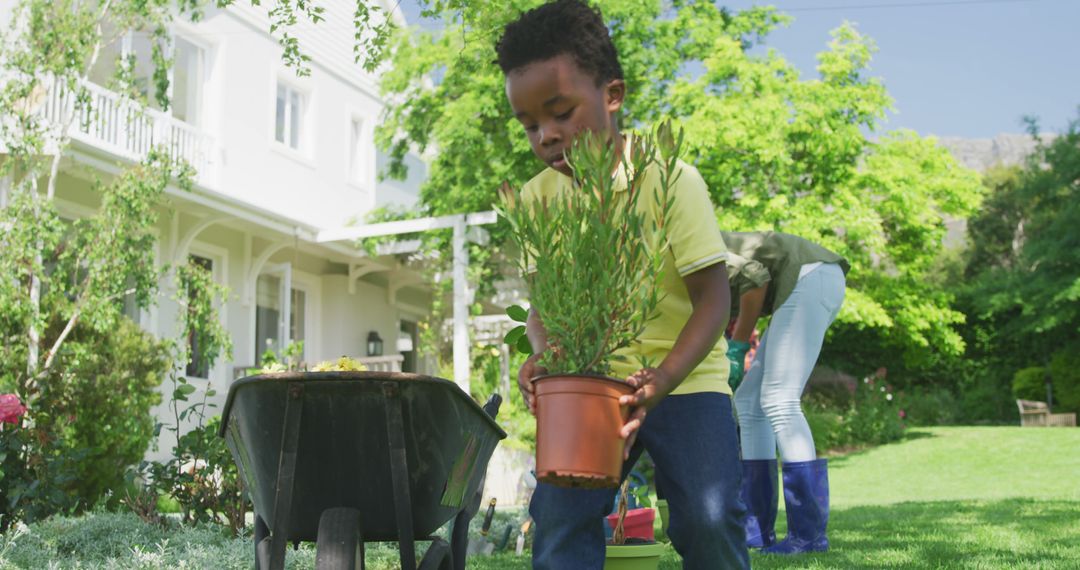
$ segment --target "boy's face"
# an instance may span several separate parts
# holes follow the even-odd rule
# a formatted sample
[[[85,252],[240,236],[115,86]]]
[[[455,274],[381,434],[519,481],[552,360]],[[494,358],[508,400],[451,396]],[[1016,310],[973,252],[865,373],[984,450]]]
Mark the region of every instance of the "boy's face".
[[[534,62],[528,65],[511,71],[506,77],[506,92],[513,112],[525,129],[534,154],[546,164],[565,175],[572,176],[572,172],[566,163],[563,154],[578,133],[585,130],[601,133],[617,133],[614,115],[621,108],[625,91],[624,81],[615,79],[598,86],[594,77],[582,70],[569,55],[563,54],[547,60]]]

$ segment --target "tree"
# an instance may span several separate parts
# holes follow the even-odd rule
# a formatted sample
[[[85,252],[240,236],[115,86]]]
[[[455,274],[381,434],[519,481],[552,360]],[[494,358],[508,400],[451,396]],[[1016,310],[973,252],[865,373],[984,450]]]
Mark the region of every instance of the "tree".
[[[62,219],[56,208],[56,190],[74,121],[87,121],[96,112],[85,85],[104,45],[131,29],[151,29],[155,36],[156,96],[167,109],[167,85],[166,30],[176,8],[170,2],[96,2],[25,0],[16,6],[11,26],[0,38],[0,179],[5,185],[5,202],[0,210],[0,275],[0,336],[0,388],[15,392],[29,410],[18,428],[5,432],[0,492],[4,499],[0,524],[6,526],[22,517],[39,518],[61,509],[87,508],[123,478],[121,467],[140,458],[152,435],[145,430],[156,389],[172,362],[187,362],[187,344],[157,342],[122,323],[125,297],[143,309],[153,302],[164,276],[195,270],[157,266],[153,258],[154,230],[166,186],[188,187],[191,171],[164,150],[153,149],[141,163],[96,186],[101,201],[94,216],[70,221]],[[212,360],[229,350],[223,331],[182,310],[183,334],[190,327],[206,340],[203,354]],[[115,87],[130,98],[134,114],[143,108],[131,81],[133,60],[120,60]],[[39,109],[50,93],[64,103],[60,121],[50,121]],[[196,306],[215,292],[205,287],[184,298],[182,305]],[[110,417],[108,425],[90,420],[110,411],[135,415],[130,423]],[[104,483],[96,465],[108,465]],[[196,9],[189,2],[178,9]]]
[[[1064,132],[1048,142],[1038,136],[1038,124],[1031,120],[1028,129],[1037,142],[1036,150],[1029,156],[1023,169],[1003,184],[995,195],[995,203],[1007,204],[1001,222],[995,222],[992,212],[986,212],[972,221],[977,231],[987,228],[996,229],[999,237],[976,247],[976,253],[983,252],[996,242],[998,251],[1005,251],[994,258],[973,257],[968,273],[982,277],[978,308],[983,315],[1012,315],[1002,332],[1037,340],[1041,350],[1049,351],[1075,345],[1080,339],[1080,233],[1076,229],[1080,223],[1080,117],[1071,121]],[[978,235],[982,237],[991,232],[982,230]]]
[[[964,265],[965,281],[954,288],[960,305],[971,317],[963,331],[975,347],[968,365],[986,368],[986,376],[998,386],[1007,386],[1014,373],[1031,366],[1050,369],[1055,401],[1076,410],[1080,403],[1080,379],[1070,366],[1080,345],[1080,235],[1076,229],[1080,223],[1080,118],[1072,120],[1063,133],[1053,138],[1037,136],[1038,126],[1033,120],[1028,127],[1037,147],[1022,166],[990,172],[986,179],[990,192],[984,209],[968,223],[972,241]]]
[[[774,229],[807,237],[841,253],[852,262],[848,295],[835,335],[849,348],[876,339],[884,352],[901,352],[912,363],[935,351],[957,355],[964,347],[955,327],[964,316],[951,307],[951,298],[925,281],[945,232],[944,216],[965,217],[978,205],[982,192],[977,174],[961,167],[935,140],[904,131],[882,133],[880,123],[891,102],[881,82],[866,75],[874,45],[846,22],[835,31],[827,49],[819,55],[818,79],[805,80],[774,50],[757,56],[750,48],[788,18],[767,7],[732,13],[709,2],[644,0],[628,2],[598,1],[610,26],[626,76],[629,94],[622,121],[632,127],[671,117],[686,128],[689,159],[708,181],[720,224],[729,230]],[[389,107],[378,137],[395,158],[388,175],[402,175],[404,154],[413,149],[437,151],[421,195],[425,213],[441,214],[490,209],[502,180],[519,187],[540,169],[505,101],[501,71],[493,64],[494,43],[506,22],[537,1],[516,0],[509,6],[436,4],[431,8],[449,8],[445,33],[401,33],[393,47],[393,67],[382,79],[386,96],[400,104]],[[491,256],[486,275],[498,275],[499,256]],[[492,232],[497,244],[505,240],[505,226]],[[847,350],[828,353],[840,360]]]

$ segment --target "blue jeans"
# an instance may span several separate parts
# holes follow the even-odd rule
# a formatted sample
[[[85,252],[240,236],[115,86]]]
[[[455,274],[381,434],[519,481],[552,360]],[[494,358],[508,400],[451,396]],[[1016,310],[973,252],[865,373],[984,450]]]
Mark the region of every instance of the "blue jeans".
[[[669,505],[670,520],[668,534],[686,569],[750,568],[743,523],[745,508],[740,499],[741,471],[739,445],[730,397],[719,392],[666,396],[648,415],[624,468],[624,478],[643,451],[647,450],[656,464],[657,484],[662,486]],[[539,570],[601,570],[605,557],[604,516],[610,512],[616,489],[587,490],[562,488],[539,483],[528,508],[537,528],[533,546],[533,568]]]

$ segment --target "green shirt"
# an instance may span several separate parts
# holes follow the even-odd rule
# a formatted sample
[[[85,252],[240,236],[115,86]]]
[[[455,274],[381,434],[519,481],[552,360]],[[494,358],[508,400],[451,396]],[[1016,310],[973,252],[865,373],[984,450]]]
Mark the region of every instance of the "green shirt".
[[[732,319],[738,314],[740,297],[750,290],[769,283],[761,315],[770,315],[785,302],[795,288],[803,265],[817,262],[838,264],[846,275],[851,267],[843,257],[806,239],[793,235],[776,232],[720,232],[729,250],[728,268],[732,291]]]

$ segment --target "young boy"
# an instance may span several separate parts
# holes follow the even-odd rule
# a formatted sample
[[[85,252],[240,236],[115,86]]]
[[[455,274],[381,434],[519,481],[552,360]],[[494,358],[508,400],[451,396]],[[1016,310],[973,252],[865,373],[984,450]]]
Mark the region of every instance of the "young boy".
[[[727,379],[729,367],[721,334],[728,320],[730,293],[724,260],[727,254],[703,180],[693,167],[680,163],[681,174],[671,193],[674,202],[667,222],[670,244],[661,281],[663,300],[632,351],[625,351],[626,364],[615,363],[614,374],[623,375],[638,390],[622,400],[633,410],[622,432],[627,441],[626,472],[646,449],[657,464],[658,484],[664,488],[671,515],[668,533],[686,568],[749,568],[742,518],[745,512],[739,496],[741,473],[738,444]],[[586,130],[604,134],[620,152],[627,146],[617,122],[626,90],[617,54],[599,12],[579,0],[559,0],[531,10],[507,26],[496,47],[510,105],[523,127],[535,154],[549,167],[524,186],[522,200],[538,200],[569,189],[573,178],[563,154],[577,134]],[[536,569],[602,569],[605,556],[603,516],[609,512],[616,491],[560,488],[540,483],[533,496],[529,511],[537,525],[532,560]],[[519,370],[519,387],[531,409],[536,409],[530,379],[542,372],[534,355]],[[526,327],[537,356],[547,348],[541,315],[532,312]],[[635,356],[647,356],[658,366],[634,371]],[[625,183],[621,165],[613,165],[613,174]]]

